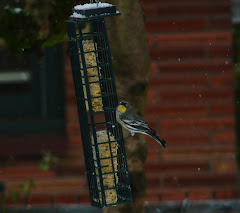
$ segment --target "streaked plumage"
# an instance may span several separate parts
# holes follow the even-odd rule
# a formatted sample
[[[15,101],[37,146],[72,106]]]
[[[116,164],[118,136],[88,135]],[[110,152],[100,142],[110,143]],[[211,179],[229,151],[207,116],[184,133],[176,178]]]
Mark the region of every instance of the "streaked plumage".
[[[141,133],[150,136],[163,146],[166,147],[166,141],[161,138],[160,138],[156,135],[156,131],[150,128],[148,125],[141,117],[134,113],[128,102],[124,101],[120,101],[116,109],[116,118],[118,122],[119,123],[126,129],[130,131],[132,136],[134,136],[135,133]]]

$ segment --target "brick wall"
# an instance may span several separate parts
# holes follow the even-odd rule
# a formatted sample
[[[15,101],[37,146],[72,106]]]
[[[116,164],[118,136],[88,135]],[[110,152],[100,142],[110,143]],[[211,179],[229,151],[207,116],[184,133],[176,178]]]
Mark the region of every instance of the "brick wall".
[[[146,112],[146,119],[160,134],[167,142],[167,149],[162,149],[152,140],[147,138],[149,146],[145,169],[147,176],[147,200],[181,200],[187,196],[191,199],[231,198],[236,197],[236,171],[235,152],[234,109],[233,100],[234,96],[233,85],[232,43],[230,5],[228,0],[217,1],[195,0],[184,0],[180,1],[174,0],[167,1],[157,0],[142,0],[145,13],[152,62],[150,67],[148,102]]]
[[[150,47],[151,61],[149,80],[148,104],[146,110],[146,120],[167,142],[167,149],[163,149],[154,141],[148,138],[148,154],[145,168],[147,179],[147,201],[168,200],[182,200],[187,196],[191,199],[232,198],[236,197],[236,172],[233,91],[233,67],[232,63],[230,7],[228,0],[168,0],[142,0],[145,15]],[[1,181],[5,181],[7,190],[17,189],[21,191],[20,184],[29,178],[33,178],[36,186],[28,200],[22,195],[17,204],[88,203],[89,199],[77,112],[69,58],[65,56],[66,111],[66,130],[68,134],[68,146],[65,156],[61,157],[57,171],[51,172],[43,172],[39,170],[39,160],[22,160],[14,161],[10,160],[1,164]],[[7,203],[12,204],[8,196]]]

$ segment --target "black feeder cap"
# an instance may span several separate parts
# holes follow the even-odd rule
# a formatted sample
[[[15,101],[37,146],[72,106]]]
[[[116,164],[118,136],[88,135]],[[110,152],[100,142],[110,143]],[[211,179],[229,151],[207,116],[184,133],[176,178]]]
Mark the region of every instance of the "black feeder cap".
[[[71,15],[71,19],[91,19],[97,16],[105,17],[110,16],[114,16],[121,15],[119,11],[116,10],[116,6],[108,4],[104,5],[100,5],[105,3],[98,3],[100,4],[94,3],[90,4],[86,4],[82,6],[89,5],[91,6],[87,7],[80,7],[80,9],[79,9],[75,6],[73,10],[73,13],[78,13],[76,14],[82,15],[82,17],[80,16],[78,17],[73,15],[72,17]]]

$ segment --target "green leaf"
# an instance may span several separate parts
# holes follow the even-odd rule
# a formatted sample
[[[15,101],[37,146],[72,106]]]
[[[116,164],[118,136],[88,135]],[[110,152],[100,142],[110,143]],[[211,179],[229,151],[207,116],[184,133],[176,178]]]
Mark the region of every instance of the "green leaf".
[[[49,165],[45,162],[41,162],[40,165],[40,169],[43,171],[48,171],[49,169]]]
[[[47,171],[54,168],[57,164],[59,160],[58,159],[56,156],[49,151],[47,151],[43,153],[43,155],[40,165],[40,169],[43,171]]]
[[[29,183],[27,182],[23,182],[21,185],[21,187],[25,195],[29,195],[30,194],[30,190]]]
[[[20,194],[16,189],[15,189],[14,189],[10,191],[10,198],[15,204],[18,200],[19,202]]]
[[[36,188],[36,186],[33,179],[31,178],[30,177],[29,182],[30,188]]]

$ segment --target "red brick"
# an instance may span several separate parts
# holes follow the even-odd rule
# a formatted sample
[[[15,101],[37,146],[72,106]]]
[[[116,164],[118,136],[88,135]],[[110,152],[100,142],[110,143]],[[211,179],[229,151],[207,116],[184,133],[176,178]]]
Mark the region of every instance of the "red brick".
[[[215,194],[214,198],[217,199],[230,199],[237,198],[238,195],[237,190],[236,188],[227,188],[223,189],[215,189],[214,192],[214,196]]]
[[[199,173],[195,175],[178,175],[166,176],[164,180],[164,185],[167,186],[175,187],[196,186],[213,186],[234,185],[237,183],[237,175],[235,174],[199,174]]]
[[[226,159],[222,160],[217,159],[219,160],[214,160],[212,163],[213,171],[220,172],[232,172],[237,171],[237,163],[235,159],[233,160]]]
[[[78,115],[77,106],[75,105],[73,106],[66,106],[66,117],[67,121],[72,121],[77,122],[78,120]]]
[[[152,75],[153,74],[157,74],[159,72],[157,63],[153,62],[151,62],[149,70],[149,74]]]
[[[158,77],[154,76],[149,78],[149,84],[150,88],[173,88],[188,87],[192,88],[193,87],[200,87],[198,86],[206,87],[208,84],[208,80],[207,76],[203,76],[197,75],[199,76],[193,76],[183,75],[181,76],[164,76]]]
[[[231,45],[232,39],[232,34],[229,32],[207,32],[201,33],[197,32],[199,33],[185,33],[171,34],[171,33],[159,35],[157,36],[158,44],[160,47],[165,46],[185,46],[202,45],[206,45],[206,46],[219,44],[220,45]]]
[[[158,103],[159,99],[159,93],[156,91],[152,89],[149,89],[148,93],[147,94],[147,103],[150,104]]]
[[[210,86],[217,88],[216,87],[232,86],[232,88],[234,83],[234,79],[233,75],[222,75],[218,76],[213,76],[209,77]]]
[[[149,161],[156,160],[160,159],[160,150],[155,147],[154,148],[152,147],[148,147],[147,160],[145,161]],[[156,145],[156,142],[154,142],[154,145]]]
[[[6,205],[9,206],[17,206],[15,205],[20,206],[25,206],[26,204],[26,198],[22,195],[21,194],[19,198],[16,202],[14,201],[13,201],[11,197],[8,195],[6,198]]]
[[[79,123],[75,122],[76,123],[67,123],[67,127],[66,127],[68,134],[73,135],[81,133],[80,132],[80,128]]]
[[[53,196],[52,196],[49,194],[31,194],[30,198],[27,203],[29,205],[51,205],[53,200]]]
[[[212,104],[210,107],[210,114],[215,115],[233,115],[235,113],[235,109],[233,104],[231,103],[227,104]]]
[[[166,103],[177,103],[177,102],[181,103],[204,102],[202,103],[213,101],[211,102],[222,101],[233,101],[234,95],[234,93],[233,88],[229,88],[219,89],[221,88],[215,89],[201,89],[195,88],[197,89],[187,90],[162,91],[160,95],[160,100]]]
[[[174,119],[162,119],[160,122],[160,128],[162,131],[165,130],[169,130],[176,129],[181,130],[185,129],[192,130],[206,129],[207,130],[211,129],[215,130],[220,129],[229,129],[234,128],[235,124],[235,120],[233,116],[231,117],[226,117],[206,118],[194,118]]]
[[[86,174],[86,171],[85,166],[81,166],[82,162],[80,162],[80,159],[77,163],[73,158],[71,161],[74,161],[74,165],[70,163],[70,159],[68,164],[65,163],[59,166],[58,167],[56,170],[57,175],[66,176],[82,175]],[[84,159],[81,160],[84,161]],[[75,164],[78,163],[78,165]]]
[[[68,144],[69,148],[82,148],[82,140],[80,135],[69,135],[68,140]]]
[[[209,46],[209,51],[210,57],[215,58],[230,58],[232,55],[232,50],[231,46],[227,45],[229,46],[222,46],[216,47],[218,46],[210,47]]]
[[[208,161],[198,161],[194,160],[196,161],[174,161],[156,162],[149,162],[145,164],[145,172],[147,172],[149,174],[168,173],[173,172],[177,173],[178,172],[194,172],[198,171],[198,168],[201,168],[201,172],[208,171],[210,167]]]
[[[187,47],[183,48],[181,47],[167,48],[161,47],[163,48],[154,49],[150,49],[150,56],[152,60],[175,60],[192,59],[205,58],[206,54],[205,54],[206,52],[205,47]]]
[[[69,63],[67,63],[67,60],[65,66],[64,67],[65,75],[67,73],[72,74],[71,64]],[[68,60],[71,59],[67,57],[66,61],[67,59]]]
[[[78,196],[80,195],[69,193],[65,193],[67,194],[57,194],[55,198],[55,203],[58,204],[74,204],[78,203]]]
[[[202,30],[204,29],[206,24],[204,19],[198,18],[190,18],[192,19],[178,20],[173,20],[175,21],[169,20],[159,20],[151,21],[147,20],[145,26],[146,24],[146,30],[149,32],[153,32],[176,31],[182,31],[198,30]]]
[[[22,178],[39,177],[53,177],[55,176],[55,172],[51,171],[42,171],[39,166],[10,166],[12,167],[7,167],[1,168],[0,178],[8,178],[6,179],[13,178]]]
[[[147,105],[146,111],[145,114],[147,117],[152,116],[181,116],[200,115],[206,115],[206,106],[203,104],[197,104],[199,105],[194,104],[180,105],[173,104],[173,105],[168,104],[166,105]]]
[[[171,160],[180,159],[184,160],[191,159],[200,159],[204,160],[211,159],[216,159],[223,158],[234,159],[235,157],[235,148],[234,144],[226,145],[216,145],[212,146],[208,145],[202,146],[185,146],[175,147],[168,143],[168,149],[164,149],[164,150],[161,154],[161,158],[165,160]],[[202,170],[199,166],[199,170],[195,171],[198,172]]]
[[[146,177],[146,184],[147,188],[152,187],[159,187],[161,184],[160,177],[159,177],[156,175],[151,175],[147,174]]]
[[[191,200],[197,200],[208,199],[212,198],[210,196],[210,190],[208,188],[204,188],[196,189],[192,188],[194,189],[189,189],[187,192],[188,198]]]
[[[144,8],[144,13],[145,17],[149,18],[152,17],[156,16],[157,14],[157,8],[156,7],[148,6],[146,5]]]
[[[85,203],[90,203],[90,197],[89,193],[81,193],[79,197],[80,204]]]
[[[208,20],[207,21],[207,27],[208,29],[223,30],[229,31],[231,29],[232,25],[231,21],[231,17],[230,15],[227,17],[217,17],[212,18],[212,17]]]
[[[84,157],[83,150],[81,149],[79,154],[74,155],[69,157],[63,158],[65,159],[60,159],[60,163],[58,163],[62,165],[57,166],[60,168],[56,168],[56,171],[59,172],[59,170],[62,170],[62,168],[66,168],[64,169],[69,170],[73,169],[82,171],[84,168],[82,167],[85,167],[84,162]],[[77,173],[79,173],[78,171]]]
[[[174,132],[166,133],[164,132],[161,134],[162,136],[169,144],[174,145],[181,145],[196,144],[196,145],[200,144],[204,144],[208,143],[209,139],[209,133],[205,131],[189,132],[190,131],[186,132]]]
[[[66,53],[64,57],[64,62],[65,66],[70,66],[71,64],[70,58]],[[69,48],[65,47],[67,48],[63,48],[67,50]]]
[[[67,105],[76,105],[76,99],[75,94],[71,93],[72,94],[67,94],[65,98],[65,101]]]
[[[32,189],[32,193],[42,194],[40,193],[52,194],[58,192],[58,193],[63,192],[67,193],[73,191],[79,190],[79,191],[88,189],[87,188],[87,182],[85,174],[83,177],[83,175],[81,176],[68,176],[55,178],[39,179],[34,179],[34,181],[36,188]],[[19,182],[21,182],[21,180],[17,182],[7,182],[7,188],[11,190],[13,188],[19,189],[15,185],[20,186]]]
[[[177,200],[184,200],[186,197],[184,193],[179,191],[174,191],[176,192],[169,192],[161,193],[161,201],[169,201],[174,200],[172,201]]]
[[[148,202],[159,201],[159,196],[158,195],[148,194],[148,192],[145,196],[145,200]]]
[[[157,40],[156,35],[148,33],[147,36],[149,44],[149,47],[155,47],[157,42]]]
[[[219,132],[213,132],[212,135],[211,141],[214,143],[235,143],[236,139],[236,134],[234,130],[234,129],[230,130],[226,130]]]
[[[226,64],[225,61],[205,61],[201,62],[195,61],[190,62],[190,61],[185,62],[179,61],[181,62],[161,62],[159,65],[160,70],[159,68],[161,74],[173,74],[177,73],[181,74],[188,73],[194,74],[192,73],[204,74],[209,75],[207,74],[218,73],[216,74],[223,73],[231,73],[231,75],[233,71],[233,67],[232,63],[230,63]]]
[[[66,90],[65,97],[66,95],[66,94],[75,93],[75,90],[72,76],[68,73],[67,72],[64,76],[64,82]]]
[[[65,157],[68,158],[77,158],[81,157],[82,153],[83,155],[82,150],[78,149],[68,149],[65,153]]]
[[[169,17],[174,16],[185,16],[183,17],[190,16],[188,17],[197,16],[206,16],[224,15],[228,15],[230,12],[230,7],[229,3],[222,4],[221,2],[219,3],[211,4],[207,3],[203,3],[195,5],[191,4],[186,4],[172,5],[170,6],[165,4],[161,4],[158,6],[157,7],[156,5],[159,16],[165,16]]]
[[[166,0],[141,0],[141,3],[146,4],[146,3],[149,4],[168,4],[172,5],[171,4],[175,5],[175,4],[180,2],[181,3],[195,3],[199,4],[204,3],[209,3],[209,1],[207,0],[200,0],[202,1],[196,0],[172,0],[169,2],[164,1]],[[230,2],[227,0],[221,0],[222,3],[227,4]],[[212,0],[211,3],[219,3],[219,0]]]
[[[152,195],[153,195],[159,198],[159,200],[163,201],[178,200],[184,200],[186,198],[184,190],[178,189],[166,189],[150,188],[152,189],[147,189],[146,194],[147,196]]]

